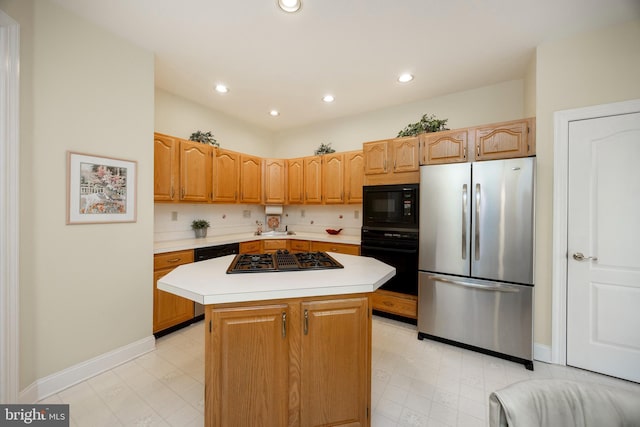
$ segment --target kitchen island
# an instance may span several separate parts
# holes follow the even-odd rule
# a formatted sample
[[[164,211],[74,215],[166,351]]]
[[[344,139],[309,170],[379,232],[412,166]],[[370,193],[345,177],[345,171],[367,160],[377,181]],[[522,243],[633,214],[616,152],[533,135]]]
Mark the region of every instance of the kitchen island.
[[[372,258],[330,253],[345,268],[327,270],[234,274],[225,273],[235,256],[227,256],[178,267],[158,281],[158,288],[205,305],[205,426],[314,426],[323,425],[370,426],[371,354],[371,313],[370,294],[395,274],[395,269]]]

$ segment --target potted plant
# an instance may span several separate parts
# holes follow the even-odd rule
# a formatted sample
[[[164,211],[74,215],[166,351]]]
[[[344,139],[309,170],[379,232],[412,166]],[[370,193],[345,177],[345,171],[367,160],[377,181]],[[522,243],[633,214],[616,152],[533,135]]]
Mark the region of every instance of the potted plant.
[[[198,238],[202,238],[206,237],[207,233],[207,229],[211,226],[210,225],[209,221],[203,219],[199,219],[197,220],[193,220],[191,226],[195,233],[195,237]]]
[[[448,120],[449,119],[437,119],[434,115],[430,115],[424,114],[419,122],[407,125],[403,130],[399,131],[397,137],[402,137],[415,136],[421,133],[430,132],[436,132],[441,131],[448,130],[445,126]]]
[[[331,147],[331,143],[326,144],[322,143],[315,151],[314,154],[317,155],[321,155],[333,153],[336,151]]]
[[[196,131],[190,135],[189,140],[191,141],[198,142],[214,146],[219,148],[219,144],[212,133],[209,130],[208,132]]]

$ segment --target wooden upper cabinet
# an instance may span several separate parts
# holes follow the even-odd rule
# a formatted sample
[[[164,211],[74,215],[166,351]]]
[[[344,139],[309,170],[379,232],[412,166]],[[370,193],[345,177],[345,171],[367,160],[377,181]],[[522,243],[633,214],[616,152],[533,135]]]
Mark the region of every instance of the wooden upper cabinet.
[[[391,145],[393,164],[392,168],[393,173],[410,172],[414,172],[419,170],[419,137],[412,137],[410,138],[399,138],[391,141]]]
[[[287,159],[287,203],[292,204],[300,204],[304,203],[304,158]]]
[[[282,159],[263,159],[264,181],[264,195],[263,199],[265,204],[284,204],[286,200],[287,185],[286,184],[286,161]]]
[[[534,118],[519,120],[500,123],[474,128],[475,152],[475,160],[486,160],[508,158],[523,157],[535,154],[535,132],[534,130],[535,122]]]
[[[345,180],[345,203],[362,203],[363,199],[364,171],[364,157],[363,150],[344,152],[344,162],[345,166],[344,170]]]
[[[238,200],[239,170],[240,154],[229,150],[219,149],[214,159],[212,201],[217,202],[236,203]]]
[[[364,174],[368,175],[379,174],[387,174],[388,141],[383,141],[369,142],[363,144],[363,151],[365,160],[364,169]]]
[[[192,202],[206,202],[210,201],[211,185],[213,148],[212,146],[196,142],[181,140],[180,143],[180,200]]]
[[[468,136],[469,132],[466,130],[459,130],[420,134],[420,149],[421,153],[420,164],[435,164],[463,162],[469,161],[467,153],[468,147]]]
[[[154,136],[154,201],[174,201],[178,200],[179,168],[179,140],[172,137],[156,133]]]
[[[419,182],[419,137],[408,137],[389,140],[369,142],[363,144],[364,160],[364,185],[370,185],[412,183]]]
[[[342,153],[330,153],[322,156],[323,168],[322,176],[323,184],[323,195],[324,203],[329,204],[340,204],[344,203],[344,157]]]
[[[300,395],[300,426],[369,426],[368,409],[370,405],[370,371],[368,351],[369,346],[368,315],[369,310],[367,297],[304,302],[300,306],[303,322],[300,368],[302,375]]]
[[[322,156],[312,156],[303,158],[304,162],[304,202],[310,204],[319,204],[323,202],[322,195]]]
[[[262,182],[261,178],[262,174],[261,158],[249,155],[241,154],[240,173],[240,203],[262,203]]]

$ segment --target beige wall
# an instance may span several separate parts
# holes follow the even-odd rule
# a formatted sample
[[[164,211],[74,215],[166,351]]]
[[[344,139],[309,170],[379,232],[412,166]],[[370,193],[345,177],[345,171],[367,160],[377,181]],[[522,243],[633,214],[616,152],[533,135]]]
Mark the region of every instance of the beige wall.
[[[361,149],[363,142],[396,137],[397,133],[408,124],[418,122],[423,114],[433,114],[442,119],[448,119],[447,127],[451,129],[521,118],[523,117],[523,80],[515,80],[494,85],[379,110],[367,113],[277,133],[275,137],[276,143],[274,157],[294,157],[312,155],[315,149],[322,143],[330,143],[336,151],[343,151]]]
[[[186,139],[196,130],[200,130],[204,132],[211,131],[222,148],[266,157],[271,156],[273,151],[272,132],[261,129],[238,120],[226,115],[222,112],[212,110],[193,102],[159,89],[155,90],[155,131],[166,134]]]
[[[640,98],[640,19],[626,24],[584,34],[564,40],[539,46],[537,52],[536,86],[537,108],[537,188],[536,275],[535,342],[547,345],[551,343],[552,220],[553,206],[553,188],[554,112],[562,110]]]
[[[37,380],[94,357],[150,336],[152,331],[153,173],[153,55],[95,27],[46,0],[3,0],[0,7],[21,24],[20,246],[20,386],[22,390]],[[66,150],[138,161],[137,200],[137,223],[65,226],[66,205]]]

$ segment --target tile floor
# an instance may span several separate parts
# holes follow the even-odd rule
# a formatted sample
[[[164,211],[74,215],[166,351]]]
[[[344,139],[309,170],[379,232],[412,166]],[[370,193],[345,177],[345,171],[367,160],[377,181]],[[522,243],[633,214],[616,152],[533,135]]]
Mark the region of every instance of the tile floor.
[[[623,381],[577,369],[535,362],[534,372],[528,371],[522,365],[428,340],[419,341],[414,326],[374,316],[373,328],[372,381],[372,427],[409,426],[486,426],[488,422],[488,396],[492,391],[518,381],[530,378],[567,378],[615,385],[639,390],[640,385]],[[156,350],[47,398],[40,403],[70,403],[71,425],[79,427],[152,426],[203,426],[204,354],[203,321],[157,340]]]

